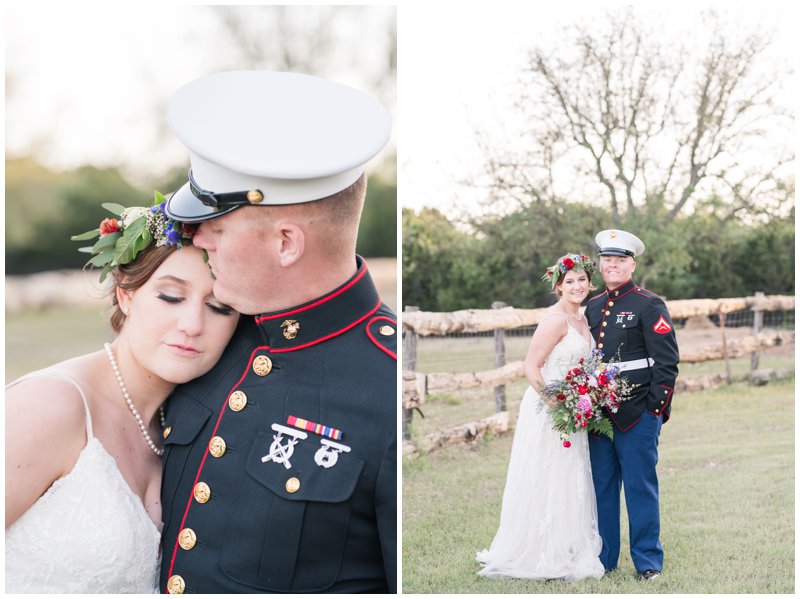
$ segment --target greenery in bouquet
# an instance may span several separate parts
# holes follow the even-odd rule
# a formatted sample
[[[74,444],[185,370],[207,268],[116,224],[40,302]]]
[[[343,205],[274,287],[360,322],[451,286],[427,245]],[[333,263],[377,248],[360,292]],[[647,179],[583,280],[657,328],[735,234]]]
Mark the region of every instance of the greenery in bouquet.
[[[604,364],[602,350],[594,349],[589,355],[580,359],[578,365],[568,371],[562,380],[554,381],[544,386],[543,394],[551,400],[550,413],[555,430],[561,433],[561,439],[564,447],[570,447],[569,436],[573,433],[583,430],[613,438],[613,426],[603,408],[612,413],[616,413],[621,402],[630,399],[635,386],[619,374],[618,359]]]

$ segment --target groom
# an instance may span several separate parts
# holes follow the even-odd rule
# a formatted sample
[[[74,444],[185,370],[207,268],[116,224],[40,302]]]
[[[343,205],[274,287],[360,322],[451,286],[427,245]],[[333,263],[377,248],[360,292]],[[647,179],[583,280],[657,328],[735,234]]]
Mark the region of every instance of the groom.
[[[205,76],[182,87],[170,101],[168,116],[171,128],[191,152],[189,182],[169,198],[167,212],[177,220],[200,224],[192,243],[207,251],[216,299],[242,312],[239,327],[218,364],[207,375],[176,388],[167,409],[162,493],[164,526],[161,589],[170,593],[396,593],[396,318],[381,301],[363,259],[354,253],[366,188],[364,164],[379,152],[389,137],[389,114],[377,101],[351,88],[315,77],[285,72],[237,71]]]
[[[662,423],[669,419],[674,386],[678,371],[679,354],[673,325],[665,304],[657,295],[636,285],[632,278],[636,265],[636,257],[644,254],[645,246],[636,236],[621,230],[605,230],[596,236],[600,259],[600,271],[607,290],[589,300],[586,315],[597,346],[609,360],[619,354],[623,376],[637,386],[633,396],[621,404],[617,413],[609,415],[614,423],[614,439],[590,435],[589,442],[593,479],[596,493],[600,535],[603,542],[600,559],[607,571],[616,570],[620,548],[620,487],[624,486],[629,523],[631,557],[640,579],[651,580],[660,576],[663,565],[663,552],[659,537],[660,526],[658,484],[656,471],[658,440]]]

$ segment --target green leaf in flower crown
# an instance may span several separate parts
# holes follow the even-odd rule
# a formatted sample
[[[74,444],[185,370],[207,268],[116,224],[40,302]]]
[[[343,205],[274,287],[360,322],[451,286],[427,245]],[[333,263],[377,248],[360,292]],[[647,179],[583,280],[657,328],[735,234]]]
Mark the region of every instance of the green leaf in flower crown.
[[[113,248],[117,240],[123,235],[119,232],[115,232],[103,236],[97,241],[93,247],[94,252],[98,252],[107,248]]]
[[[133,251],[135,257],[138,253],[145,249],[153,241],[152,236],[150,232],[146,227],[134,242]]]
[[[85,241],[93,238],[99,235],[99,228],[94,229],[79,235],[71,236],[70,240],[77,241]]]
[[[86,263],[96,267],[105,266],[113,261],[114,257],[112,251],[105,251],[94,256]]]
[[[101,273],[99,281],[101,283],[103,283],[106,277],[113,269],[113,267],[109,265],[106,265]]]
[[[154,205],[158,205],[162,203],[166,202],[166,197],[158,191],[154,191]]]
[[[118,264],[125,264],[131,261],[135,258],[137,251],[136,249],[139,237],[146,231],[146,218],[141,218],[136,220],[129,226],[125,229],[121,237],[117,242],[114,252],[114,258]]]
[[[102,203],[101,206],[107,210],[118,216],[121,216],[122,212],[126,207],[119,204],[113,203]]]
[[[86,246],[81,248],[80,249],[79,247],[77,251],[83,253],[93,253],[93,247],[91,246]]]

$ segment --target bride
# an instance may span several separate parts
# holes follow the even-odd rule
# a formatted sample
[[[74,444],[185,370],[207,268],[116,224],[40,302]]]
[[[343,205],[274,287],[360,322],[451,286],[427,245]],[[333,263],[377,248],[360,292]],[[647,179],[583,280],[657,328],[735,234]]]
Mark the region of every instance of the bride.
[[[592,481],[586,431],[575,433],[562,445],[560,434],[554,430],[545,399],[536,391],[551,381],[559,379],[595,346],[587,323],[578,309],[589,293],[594,266],[586,256],[570,254],[561,258],[543,277],[552,287],[559,300],[540,322],[532,338],[525,361],[525,373],[530,383],[522,401],[513,442],[498,531],[489,549],[477,553],[477,559],[484,567],[477,573],[482,576],[539,579],[563,579],[602,578],[604,569],[599,559],[601,540],[598,533],[596,503]]]
[[[104,348],[26,375],[9,384],[6,397],[6,452],[5,507],[6,593],[152,593],[157,587],[161,518],[161,449],[158,442],[171,431],[163,428],[164,416],[160,406],[175,386],[206,373],[218,360],[238,322],[238,313],[214,298],[209,270],[199,249],[186,243],[189,232],[164,217],[160,203],[152,208],[131,208],[123,212],[120,219],[105,219],[99,229],[79,238],[100,234],[92,264],[104,264],[113,276],[111,326],[119,336]],[[134,249],[108,262],[123,243]]]

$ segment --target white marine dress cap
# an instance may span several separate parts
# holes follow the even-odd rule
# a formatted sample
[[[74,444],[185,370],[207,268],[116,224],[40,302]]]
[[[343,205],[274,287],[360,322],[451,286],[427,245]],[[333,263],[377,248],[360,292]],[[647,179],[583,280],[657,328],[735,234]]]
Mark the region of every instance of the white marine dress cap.
[[[642,255],[645,251],[645,245],[639,238],[632,234],[618,229],[603,230],[595,236],[595,242],[599,249],[598,255],[625,256],[636,257]]]
[[[179,88],[168,103],[167,118],[170,128],[189,150],[191,166],[188,182],[168,199],[166,210],[169,217],[182,222],[199,222],[220,216],[244,205],[282,205],[314,201],[341,191],[355,182],[364,171],[365,164],[383,148],[390,136],[390,117],[384,106],[371,96],[342,84],[305,74],[268,71],[231,71],[204,76]]]

